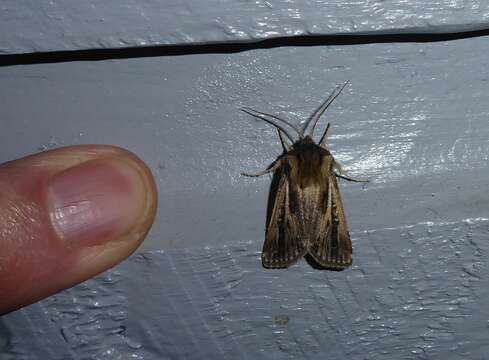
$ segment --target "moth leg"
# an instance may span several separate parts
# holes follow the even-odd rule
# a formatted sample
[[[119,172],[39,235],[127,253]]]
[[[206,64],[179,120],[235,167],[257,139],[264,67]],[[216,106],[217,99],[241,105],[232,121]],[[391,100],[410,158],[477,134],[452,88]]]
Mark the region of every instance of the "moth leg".
[[[342,178],[348,181],[354,182],[367,183],[370,181],[366,179],[357,179],[353,178],[346,173],[346,172],[341,166],[338,162],[334,161],[333,166],[333,168],[335,168],[337,172],[334,173],[336,177]]]
[[[370,180],[362,179],[358,179],[352,178],[348,176],[340,174],[335,172],[334,175],[337,177],[344,179],[348,181],[362,183],[368,183],[369,181]]]
[[[274,170],[268,169],[266,169],[266,170],[255,173],[251,173],[241,172],[242,177],[243,176],[252,177],[259,177],[264,175],[273,171]]]
[[[251,173],[241,172],[242,177],[243,176],[252,177],[259,177],[272,172],[276,170],[280,165],[280,161],[275,161],[275,162],[271,164],[268,168],[262,171],[255,173]]]

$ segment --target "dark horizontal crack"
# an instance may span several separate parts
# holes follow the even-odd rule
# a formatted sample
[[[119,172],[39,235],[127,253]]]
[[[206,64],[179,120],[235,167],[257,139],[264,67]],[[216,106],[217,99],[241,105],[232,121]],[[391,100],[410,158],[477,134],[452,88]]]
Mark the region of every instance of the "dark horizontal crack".
[[[308,35],[289,37],[281,37],[249,42],[224,42],[209,44],[165,45],[119,48],[42,52],[0,55],[0,66],[22,65],[35,64],[80,61],[97,61],[113,59],[122,59],[152,57],[189,55],[198,54],[225,54],[242,52],[257,49],[267,49],[279,47],[302,47],[344,45],[342,46],[381,43],[421,43],[449,41],[489,35],[489,29],[452,33],[425,33],[342,35]]]

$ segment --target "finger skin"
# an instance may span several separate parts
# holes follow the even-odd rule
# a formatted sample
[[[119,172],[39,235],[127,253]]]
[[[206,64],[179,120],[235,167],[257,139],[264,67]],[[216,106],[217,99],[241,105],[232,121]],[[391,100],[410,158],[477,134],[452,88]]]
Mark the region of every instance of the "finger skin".
[[[0,314],[8,312],[41,299],[60,290],[77,284],[113,266],[129,256],[143,241],[154,220],[157,204],[157,191],[151,172],[141,160],[127,150],[111,146],[99,145],[84,145],[62,148],[30,156],[0,165]],[[68,242],[54,229],[49,214],[47,195],[48,186],[51,180],[63,171],[91,162],[97,164],[98,160],[110,162],[118,161],[128,165],[137,171],[139,178],[135,180],[144,191],[144,204],[133,225],[122,233],[115,233],[99,241],[93,240],[87,242],[88,246]]]

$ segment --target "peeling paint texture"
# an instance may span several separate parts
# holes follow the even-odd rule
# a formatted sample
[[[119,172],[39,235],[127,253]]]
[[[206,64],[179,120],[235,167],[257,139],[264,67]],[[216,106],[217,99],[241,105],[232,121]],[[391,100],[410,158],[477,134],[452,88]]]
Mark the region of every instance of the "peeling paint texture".
[[[487,322],[489,314],[486,303],[489,292],[488,273],[485,259],[489,246],[487,240],[489,219],[467,219],[458,223],[424,223],[403,227],[373,230],[352,234],[357,261],[351,270],[339,273],[315,271],[303,262],[289,270],[267,271],[259,267],[260,255],[254,242],[201,249],[187,249],[138,253],[118,268],[33,306],[10,315],[3,322],[10,334],[3,359],[16,359],[59,358],[89,358],[182,359],[187,358],[226,359],[276,359],[328,357],[334,359],[430,359],[448,355],[450,359],[483,358],[489,349]],[[30,338],[33,330],[37,338]]]
[[[231,53],[68,62],[0,67],[0,96],[1,120],[0,162],[57,146],[85,143],[107,143],[129,148],[146,161],[152,170],[159,188],[159,210],[155,224],[143,247],[127,261],[95,278],[28,307],[0,318],[0,360],[61,359],[447,359],[487,359],[489,352],[489,269],[487,263],[489,248],[489,36],[448,41],[417,43],[379,43],[325,46],[288,46]],[[77,2],[0,0],[0,52],[6,54],[58,50],[96,49],[163,44],[221,43],[296,35],[467,31],[486,28],[489,3],[480,1],[380,1],[344,2],[310,1],[169,1]],[[370,179],[366,186],[339,181],[353,243],[354,265],[343,272],[315,271],[303,261],[287,270],[262,270],[260,252],[264,236],[265,212],[269,178],[252,179],[240,177],[239,172],[262,170],[282,152],[275,130],[237,110],[243,105],[301,122],[328,96],[331,90],[348,79],[351,83],[324,116],[319,126],[331,121],[328,149],[352,176]]]

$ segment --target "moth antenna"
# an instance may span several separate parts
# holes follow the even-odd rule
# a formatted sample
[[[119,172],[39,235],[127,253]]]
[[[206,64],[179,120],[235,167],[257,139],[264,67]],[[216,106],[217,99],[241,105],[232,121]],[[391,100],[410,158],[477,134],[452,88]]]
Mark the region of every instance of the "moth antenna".
[[[314,122],[309,136],[312,138],[313,136],[314,131],[319,119],[326,110],[341,93],[346,86],[349,82],[349,80],[347,80],[342,86],[336,94],[337,95],[335,95],[331,97],[330,95],[331,100],[325,105],[317,115],[317,116],[314,120]],[[333,91],[332,96],[334,93]]]
[[[340,86],[336,86],[332,93],[329,95],[327,99],[323,101],[320,105],[309,117],[303,125],[301,129],[302,136],[304,134],[308,126],[317,116],[317,115],[325,106],[329,106],[330,101],[333,97],[339,87]]]
[[[289,151],[291,147],[291,145],[287,143],[285,139],[283,137],[282,132],[281,130],[277,128],[277,130],[280,140],[282,147],[284,151],[285,152]]]
[[[255,116],[260,115],[264,117],[268,117],[281,122],[291,127],[295,131],[299,134],[301,134],[300,133],[297,127],[293,124],[286,120],[274,115],[267,113],[258,111],[248,107],[241,108],[242,111],[248,111],[249,114],[254,113],[251,115]]]
[[[338,97],[349,82],[348,79],[341,87],[337,86],[330,95],[317,109],[308,119],[301,129],[301,134],[303,136],[309,124],[313,121],[313,125],[311,130],[309,136],[312,137],[316,126],[318,121],[322,115],[335,99]]]
[[[327,135],[327,133],[330,127],[330,123],[328,122],[325,130],[319,142],[319,146],[323,146],[324,145],[323,142],[325,142]]]
[[[292,136],[280,125],[276,123],[272,120],[270,118],[280,121],[288,125],[293,129],[300,135],[299,131],[297,129],[294,125],[283,119],[282,119],[270,114],[264,113],[248,108],[244,107],[246,108],[240,108],[240,110],[252,116],[262,120],[274,126],[278,129],[282,131],[290,140],[294,144],[294,140]]]

